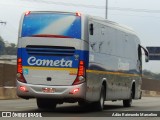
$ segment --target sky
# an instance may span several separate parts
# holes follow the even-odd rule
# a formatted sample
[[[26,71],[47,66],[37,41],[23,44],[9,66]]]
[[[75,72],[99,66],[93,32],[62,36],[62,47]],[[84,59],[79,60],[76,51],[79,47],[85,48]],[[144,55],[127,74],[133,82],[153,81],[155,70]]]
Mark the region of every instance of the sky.
[[[5,40],[3,41],[7,41],[10,43],[17,43],[18,37],[18,31],[19,23],[22,13],[29,10],[44,11],[69,11],[73,12],[80,11],[81,13],[88,14],[105,18],[105,10],[106,0],[0,0],[0,22],[4,21],[8,23],[6,25],[2,24],[0,24],[0,35]],[[160,9],[159,4],[160,6],[160,0],[108,0],[108,19],[127,26],[131,27],[138,35],[141,41],[141,43],[144,47],[149,46],[160,46]],[[160,73],[160,61],[150,61],[149,63],[145,63],[143,60],[143,69],[145,69],[149,70],[153,72]]]

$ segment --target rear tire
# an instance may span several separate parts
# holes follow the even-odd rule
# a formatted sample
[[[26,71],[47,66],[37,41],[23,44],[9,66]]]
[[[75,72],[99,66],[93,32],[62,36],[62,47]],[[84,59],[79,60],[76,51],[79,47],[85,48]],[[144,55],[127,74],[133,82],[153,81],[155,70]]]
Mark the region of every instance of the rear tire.
[[[37,102],[37,107],[40,109],[55,109],[57,104],[57,103],[53,101],[55,100],[49,99],[39,99],[38,97]]]
[[[126,107],[131,107],[132,103],[132,101],[133,91],[131,89],[130,99],[124,100],[123,101],[123,106]]]
[[[94,108],[95,106],[96,110],[101,111],[104,109],[105,95],[105,87],[103,85],[101,89],[100,97],[99,101],[94,103]]]
[[[139,99],[143,98],[142,97],[142,92],[141,90]]]

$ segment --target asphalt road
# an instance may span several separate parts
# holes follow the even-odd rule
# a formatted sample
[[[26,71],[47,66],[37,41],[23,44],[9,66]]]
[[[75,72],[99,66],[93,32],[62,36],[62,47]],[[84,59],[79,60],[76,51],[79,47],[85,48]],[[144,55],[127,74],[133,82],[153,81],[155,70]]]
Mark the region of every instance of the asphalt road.
[[[131,119],[138,120],[136,119],[144,120],[148,120],[152,119],[156,120],[160,119],[160,117],[152,117],[157,114],[156,112],[160,110],[160,98],[156,97],[144,97],[140,100],[134,100],[133,103],[132,107],[126,108],[125,109],[122,105],[122,101],[114,102],[106,101],[104,110],[100,112],[101,111],[96,111],[92,109],[88,108],[85,110],[79,107],[77,103],[71,104],[66,103],[61,105],[58,105],[56,109],[54,111],[52,110],[39,110],[36,105],[36,101],[35,99],[27,100],[20,99],[16,100],[0,100],[0,111],[5,112],[3,111],[7,111],[17,112],[23,114],[33,113],[40,113],[37,115],[42,115],[42,117],[47,116],[48,119],[53,119],[53,117],[59,119],[70,120],[70,116],[72,119],[73,120],[82,120],[80,119],[86,120],[84,119],[91,120],[96,119],[100,120],[102,119],[111,118],[115,120],[119,120],[124,119],[128,120],[128,117],[121,117],[124,112],[126,116],[127,115],[130,114],[136,116],[137,114],[140,115],[140,113],[150,115],[154,115],[151,117],[130,117],[129,115],[129,119],[133,120]],[[114,114],[115,116],[117,112],[117,115],[121,115],[120,117],[110,117]],[[38,120],[42,119],[40,118],[38,118]],[[15,120],[18,118],[14,118]],[[160,113],[159,111],[159,115],[160,115]],[[50,117],[48,117],[48,116],[52,116]],[[147,110],[147,114],[146,112]]]

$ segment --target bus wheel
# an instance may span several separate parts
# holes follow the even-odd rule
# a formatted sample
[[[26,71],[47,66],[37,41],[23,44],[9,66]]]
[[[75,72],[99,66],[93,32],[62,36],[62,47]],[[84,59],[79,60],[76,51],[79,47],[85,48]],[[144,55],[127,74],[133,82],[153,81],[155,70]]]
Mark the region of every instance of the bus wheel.
[[[102,111],[104,107],[105,95],[105,89],[103,85],[101,89],[100,97],[99,101],[94,103],[94,107],[95,106],[97,110]]]
[[[131,89],[130,99],[124,100],[123,101],[123,106],[126,107],[131,107],[132,103],[132,97],[133,91]]]
[[[56,103],[51,99],[39,99],[38,97],[37,101],[37,105],[39,109],[55,109],[57,104],[58,103]]]

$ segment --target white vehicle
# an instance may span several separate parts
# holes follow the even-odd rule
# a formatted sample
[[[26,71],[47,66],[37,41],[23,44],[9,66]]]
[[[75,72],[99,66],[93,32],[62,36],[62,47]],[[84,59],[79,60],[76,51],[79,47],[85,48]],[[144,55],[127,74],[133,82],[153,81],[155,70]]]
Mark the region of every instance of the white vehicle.
[[[37,104],[39,108],[55,108],[57,104],[60,104],[64,102],[79,102],[79,105],[84,105],[92,103],[99,110],[103,110],[104,105],[104,101],[108,101],[123,100],[123,105],[127,107],[131,106],[132,100],[141,98],[142,70],[142,57],[140,41],[135,33],[130,29],[113,22],[104,19],[78,13],[60,12],[38,12],[34,11],[23,14],[20,24],[19,34],[17,68],[17,93],[19,97],[26,99],[33,98],[37,98]],[[148,56],[148,52],[143,48],[145,50],[146,56]]]

